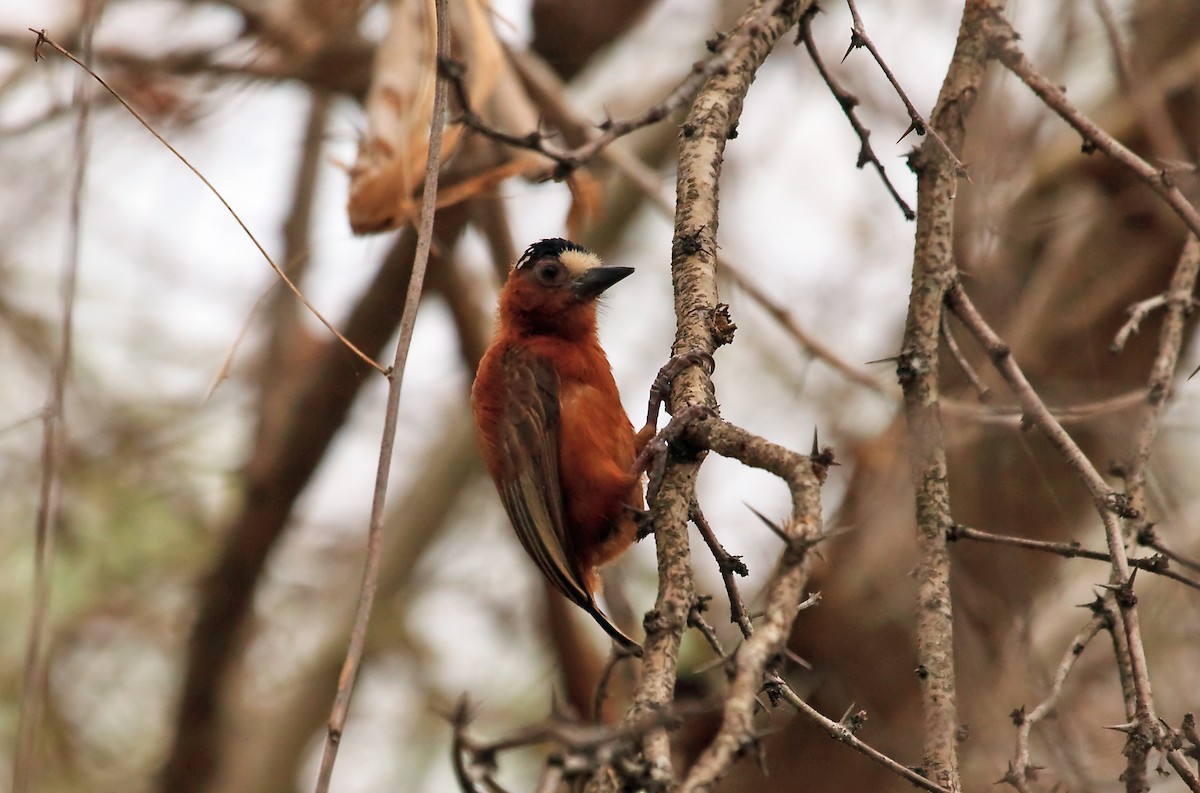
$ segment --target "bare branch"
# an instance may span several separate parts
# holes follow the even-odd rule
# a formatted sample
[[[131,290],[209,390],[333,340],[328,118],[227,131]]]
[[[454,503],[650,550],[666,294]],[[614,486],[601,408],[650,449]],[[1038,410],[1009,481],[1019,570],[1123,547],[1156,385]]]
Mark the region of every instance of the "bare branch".
[[[1111,352],[1118,354],[1122,352],[1130,336],[1139,332],[1141,322],[1155,310],[1167,304],[1167,296],[1160,294],[1134,304],[1128,308],[1129,317],[1117,332],[1110,348]]]
[[[981,29],[985,8],[981,2],[968,0],[961,20],[958,41],[932,117],[939,136],[927,140],[909,161],[917,173],[918,202],[912,288],[897,372],[903,390],[911,470],[915,485],[918,559],[916,574],[918,585],[917,646],[924,724],[924,775],[945,789],[960,790],[957,749],[959,731],[953,645],[953,627],[946,532],[952,523],[944,430],[942,423],[938,366],[943,296],[957,275],[954,260],[954,206],[962,165],[952,150],[961,147],[965,136],[964,123],[977,98],[988,59]],[[851,3],[857,37],[861,35],[861,24]]]
[[[740,557],[729,554],[720,542],[697,503],[693,503],[689,516],[708,546],[716,561],[730,602],[730,621],[738,625],[744,637],[748,637],[754,632],[748,612],[739,590],[735,576],[746,576],[749,572]]]
[[[442,137],[446,113],[446,88],[442,80],[436,80],[422,196],[422,206],[417,228],[417,247],[401,320],[399,336],[392,366],[387,371],[389,388],[369,525],[366,561],[354,624],[329,722],[327,735],[315,789],[316,793],[327,793],[350,704],[350,699],[361,663],[380,569],[387,492],[398,419],[400,394],[432,243]],[[447,0],[435,0],[437,53],[440,59],[449,53],[449,26]]]
[[[976,392],[980,402],[986,403],[990,398],[991,394],[990,390],[980,377],[963,353],[954,337],[950,326],[948,317],[943,312],[940,325],[941,336],[948,350]]]
[[[1199,573],[1200,571],[1200,562],[1181,555],[1165,546],[1157,535],[1154,524],[1148,522],[1137,533],[1137,540],[1139,544],[1149,547],[1170,560]]]
[[[568,150],[552,145],[540,130],[521,135],[512,135],[491,127],[473,110],[466,88],[464,65],[448,59],[439,60],[440,71],[452,87],[461,109],[458,121],[467,127],[489,138],[514,147],[538,152],[557,163],[551,178],[561,180],[590,160],[614,141],[634,131],[659,122],[690,102],[709,78],[725,71],[731,59],[728,44],[723,44],[712,57],[694,64],[689,74],[665,97],[636,116],[620,120],[606,120],[599,125],[599,134],[580,146]]]
[[[1160,332],[1157,351],[1147,383],[1146,398],[1140,409],[1138,424],[1135,434],[1133,459],[1124,471],[1130,508],[1144,517],[1146,510],[1145,485],[1146,469],[1157,433],[1162,413],[1171,394],[1171,386],[1183,346],[1185,323],[1193,309],[1197,278],[1200,273],[1200,239],[1189,234],[1167,290],[1161,297],[1166,305],[1166,314]]]
[[[781,36],[794,25],[811,3],[776,0],[755,2],[720,45],[725,65],[704,82],[683,125],[677,176],[677,198],[672,260],[677,326],[673,352],[708,355],[732,338],[733,326],[717,299],[716,270],[717,190],[725,143],[733,134],[753,75]],[[695,498],[694,485],[705,443],[715,450],[725,422],[703,420],[688,436],[702,443],[697,448],[684,441],[667,461],[661,487],[650,505],[659,563],[659,593],[654,610],[647,616],[642,673],[625,723],[662,711],[673,700],[680,639],[695,598],[686,523]],[[729,748],[746,739],[746,682],[738,686],[737,704],[727,707],[722,732],[702,768],[710,780],[723,774],[735,755]],[[672,383],[669,405],[677,417],[687,408],[713,408],[716,398],[708,372],[697,364],[684,369]],[[650,783],[670,785],[675,777],[666,730],[649,731],[641,742]],[[760,659],[779,638],[777,630],[757,630],[747,666],[738,672],[742,681],[756,677],[750,700],[761,681]],[[788,552],[796,559],[778,570],[779,602],[800,593],[805,575],[799,562],[805,556]],[[596,776],[590,789],[614,789],[613,777]],[[794,501],[794,513],[800,510],[799,502]],[[688,781],[694,790],[700,782]]]
[[[1086,486],[1103,523],[1112,561],[1113,584],[1126,642],[1135,704],[1135,720],[1139,729],[1160,743],[1165,736],[1164,729],[1155,712],[1147,662],[1133,590],[1133,577],[1118,517],[1133,519],[1139,514],[1130,507],[1127,497],[1111,489],[1071,437],[1053,417],[1014,360],[1008,347],[987,324],[966,295],[959,283],[947,293],[947,303],[985,348],[997,369],[1017,396],[1030,420],[1043,432]],[[1177,748],[1168,751],[1168,759],[1191,790],[1200,790],[1200,781]]]

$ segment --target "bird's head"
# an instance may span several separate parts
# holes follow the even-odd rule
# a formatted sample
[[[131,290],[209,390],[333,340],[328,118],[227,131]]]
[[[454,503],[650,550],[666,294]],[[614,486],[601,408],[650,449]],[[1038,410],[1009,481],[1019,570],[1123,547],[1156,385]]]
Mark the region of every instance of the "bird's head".
[[[543,239],[531,245],[519,259],[509,275],[501,301],[501,319],[517,324],[529,332],[572,336],[580,332],[593,331],[595,324],[595,300],[609,287],[631,274],[634,268],[604,265],[596,254],[573,242],[559,238]]]

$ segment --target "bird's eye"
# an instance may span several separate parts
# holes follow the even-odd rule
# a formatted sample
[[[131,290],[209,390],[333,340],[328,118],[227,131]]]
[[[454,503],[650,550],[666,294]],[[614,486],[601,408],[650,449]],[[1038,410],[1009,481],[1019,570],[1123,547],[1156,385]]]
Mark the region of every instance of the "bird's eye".
[[[548,262],[539,266],[536,271],[540,280],[549,283],[555,281],[558,277],[562,268],[558,263]]]

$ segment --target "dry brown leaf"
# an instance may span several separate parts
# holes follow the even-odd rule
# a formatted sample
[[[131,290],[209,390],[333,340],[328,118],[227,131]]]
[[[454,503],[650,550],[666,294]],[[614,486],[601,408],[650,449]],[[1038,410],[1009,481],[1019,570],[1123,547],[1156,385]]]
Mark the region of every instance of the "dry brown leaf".
[[[436,74],[433,4],[428,0],[395,0],[392,4],[392,19],[387,35],[379,47],[372,86],[367,101],[368,128],[360,147],[357,161],[350,170],[351,180],[348,210],[352,230],[360,234],[394,229],[417,215]],[[451,26],[455,59],[465,64],[468,93],[476,111],[497,128],[531,129],[537,117],[512,75],[502,47],[495,34],[489,9],[479,0],[451,4]],[[456,166],[444,175],[437,204],[442,207],[471,197],[511,176],[545,168],[545,159],[532,153],[491,146],[489,156],[464,158],[471,163],[457,162],[465,132],[457,124],[446,131],[440,155],[443,165],[454,158]],[[493,101],[499,92],[505,101]]]
[[[572,200],[566,222],[569,238],[578,239],[586,237],[586,229],[599,213],[603,199],[603,191],[601,182],[585,169],[579,169],[571,174],[567,181],[572,196]]]

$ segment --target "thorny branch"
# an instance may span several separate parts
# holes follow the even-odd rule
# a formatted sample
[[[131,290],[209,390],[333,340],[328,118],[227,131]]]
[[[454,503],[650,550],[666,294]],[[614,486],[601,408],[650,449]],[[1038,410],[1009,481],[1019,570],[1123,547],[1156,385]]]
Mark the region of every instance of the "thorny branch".
[[[910,126],[905,135],[914,130],[920,137],[928,133],[941,149],[953,169],[956,176],[967,177],[967,170],[950,145],[939,132],[936,122],[936,109],[934,125],[927,123],[916,108],[880,54],[874,43],[866,33],[864,25],[853,0],[847,0],[853,21],[850,44],[843,59],[854,49],[866,47],[905,106],[910,118]]]
[[[823,715],[804,700],[775,672],[767,674],[766,691],[772,698],[779,697],[825,730],[833,738],[847,745],[916,786],[932,793],[948,793],[945,788],[940,787],[911,769],[898,763],[859,739],[856,734],[866,719],[865,710],[854,713],[847,712],[846,716],[836,722]]]
[[[808,4],[771,0],[753,4],[720,46],[728,59],[726,69],[708,79],[700,90],[681,129],[672,265],[677,325],[673,353],[711,353],[732,336],[732,325],[718,309],[716,271],[717,190],[725,143],[732,136],[753,76],[780,37],[796,23]],[[648,616],[643,668],[626,720],[634,720],[669,707],[674,695],[680,640],[695,596],[686,526],[704,446],[700,445],[685,455],[680,448],[669,457],[656,502],[650,503],[658,557],[659,591],[654,610]],[[689,407],[714,406],[715,396],[711,378],[698,366],[689,367],[675,378],[669,399],[673,415]],[[676,779],[667,732],[658,729],[646,735],[642,743],[650,775],[655,781],[670,784]],[[724,773],[733,758],[720,756],[703,766],[705,774]],[[612,777],[603,782],[597,778],[594,788],[612,790]],[[794,517],[800,526],[802,500],[794,500]],[[727,739],[738,740],[729,730],[744,726],[725,721]]]
[[[1146,523],[1138,532],[1136,537],[1138,544],[1148,547],[1170,560],[1190,569],[1196,572],[1200,572],[1200,562],[1183,556],[1165,546],[1157,535],[1156,529],[1153,523]]]
[[[744,637],[749,637],[753,632],[750,616],[739,591],[736,576],[745,577],[750,573],[740,557],[729,554],[720,542],[697,503],[693,503],[690,513],[690,519],[700,532],[702,537],[713,555],[725,587],[731,610],[730,618],[732,622],[738,625]]]
[[[1134,434],[1132,461],[1121,469],[1126,484],[1127,511],[1123,540],[1140,535],[1139,527],[1147,525],[1146,471],[1163,412],[1171,392],[1171,385],[1183,343],[1185,322],[1191,310],[1197,275],[1200,270],[1200,240],[1189,234],[1166,292],[1166,314],[1160,330],[1158,347],[1148,380],[1145,400],[1141,406]],[[1136,696],[1139,681],[1134,677],[1135,713],[1138,730],[1130,735],[1131,745],[1126,753],[1128,779],[1135,779],[1144,774],[1145,759],[1152,743],[1143,737],[1149,732],[1160,746],[1171,739],[1170,731],[1158,721],[1151,727],[1145,720],[1153,717],[1152,712],[1144,712]],[[1176,749],[1167,758],[1185,780],[1198,781]],[[1120,570],[1114,563],[1112,583],[1121,586]],[[1139,667],[1131,657],[1129,670],[1136,675]],[[1146,697],[1149,701],[1149,680],[1145,683]],[[1129,644],[1132,651],[1137,646],[1131,637]]]
[[[947,534],[950,541],[971,540],[1050,553],[1065,558],[1079,558],[1112,563],[1111,554],[1085,549],[1077,542],[1056,542],[1001,535],[955,524]],[[1169,559],[1164,555],[1156,555],[1150,558],[1130,558],[1129,563],[1131,567],[1160,575],[1194,589],[1200,589],[1200,583],[1169,569]]]
[[[631,776],[639,773],[635,757],[637,742],[647,731],[677,724],[686,713],[673,709],[649,715],[640,722],[611,727],[578,723],[556,716],[514,731],[502,738],[491,741],[478,740],[467,733],[473,715],[466,697],[460,699],[449,718],[453,729],[452,758],[458,784],[463,793],[475,793],[478,789],[476,782],[489,791],[502,790],[493,777],[501,753],[526,747],[549,744],[554,747],[546,770],[556,769],[563,780],[575,780],[584,778],[602,764],[618,764]]]
[[[1156,715],[1133,586],[1133,573],[1125,548],[1125,538],[1117,518],[1136,519],[1140,515],[1130,507],[1128,497],[1113,490],[1070,436],[1052,416],[1015,361],[1008,347],[981,316],[958,283],[947,292],[947,304],[988,352],[993,364],[1017,397],[1031,422],[1038,427],[1087,487],[1104,526],[1113,570],[1112,589],[1115,595],[1123,631],[1114,631],[1114,637],[1122,632],[1131,678],[1136,733],[1149,745],[1156,745],[1166,751],[1168,760],[1191,790],[1200,791],[1200,781],[1178,748],[1169,748],[1168,731]]]
[[[945,436],[941,414],[938,362],[943,297],[956,276],[954,259],[954,207],[961,164],[952,151],[961,147],[965,138],[965,120],[975,104],[988,59],[980,31],[982,4],[968,1],[965,6],[956,47],[932,116],[932,127],[939,131],[939,137],[927,139],[909,161],[917,174],[918,207],[911,293],[897,372],[903,392],[910,464],[915,489],[918,558],[916,574],[918,589],[917,634],[918,669],[924,725],[923,773],[939,786],[956,791],[960,789],[957,749],[959,730],[955,670],[949,558],[945,531],[952,525]],[[856,36],[861,34],[861,23],[855,14]]]
[[[1166,314],[1161,327],[1157,351],[1147,383],[1145,400],[1141,406],[1139,420],[1135,431],[1133,460],[1122,470],[1130,506],[1145,522],[1146,506],[1145,487],[1147,466],[1160,423],[1162,413],[1171,395],[1171,385],[1183,346],[1185,324],[1195,305],[1194,293],[1200,268],[1200,239],[1189,234],[1166,292],[1162,296]]]
[[[1051,714],[1061,696],[1064,685],[1070,673],[1089,642],[1103,629],[1114,629],[1106,612],[1099,610],[1078,632],[1058,665],[1048,694],[1033,710],[1026,713],[1023,707],[1013,712],[1013,718],[1017,725],[1016,747],[1014,757],[1002,781],[1011,785],[1021,793],[1029,793],[1028,783],[1036,778],[1037,768],[1031,763],[1029,743],[1031,731],[1034,725]]]
[[[855,108],[859,103],[858,98],[839,84],[828,70],[813,40],[811,27],[812,21],[819,9],[815,4],[801,19],[799,27],[799,37],[803,42],[810,58],[860,140],[860,149],[856,166],[860,169],[868,163],[875,169],[893,200],[900,209],[906,220],[915,220],[916,214],[902,198],[888,176],[884,167],[869,142],[870,132],[856,115]]]
[[[811,546],[822,538],[819,492],[832,456],[828,449],[814,457],[801,455],[768,442],[711,415],[702,415],[691,422],[691,442],[701,441],[707,449],[777,475],[787,483],[793,499],[793,513],[787,522],[775,526],[786,545],[766,588],[764,616],[733,656],[732,678],[723,701],[724,713],[719,731],[685,777],[680,787],[681,792],[711,790],[738,757],[757,740],[753,717],[758,707],[757,697],[769,668],[783,651],[802,600],[812,564]]]

